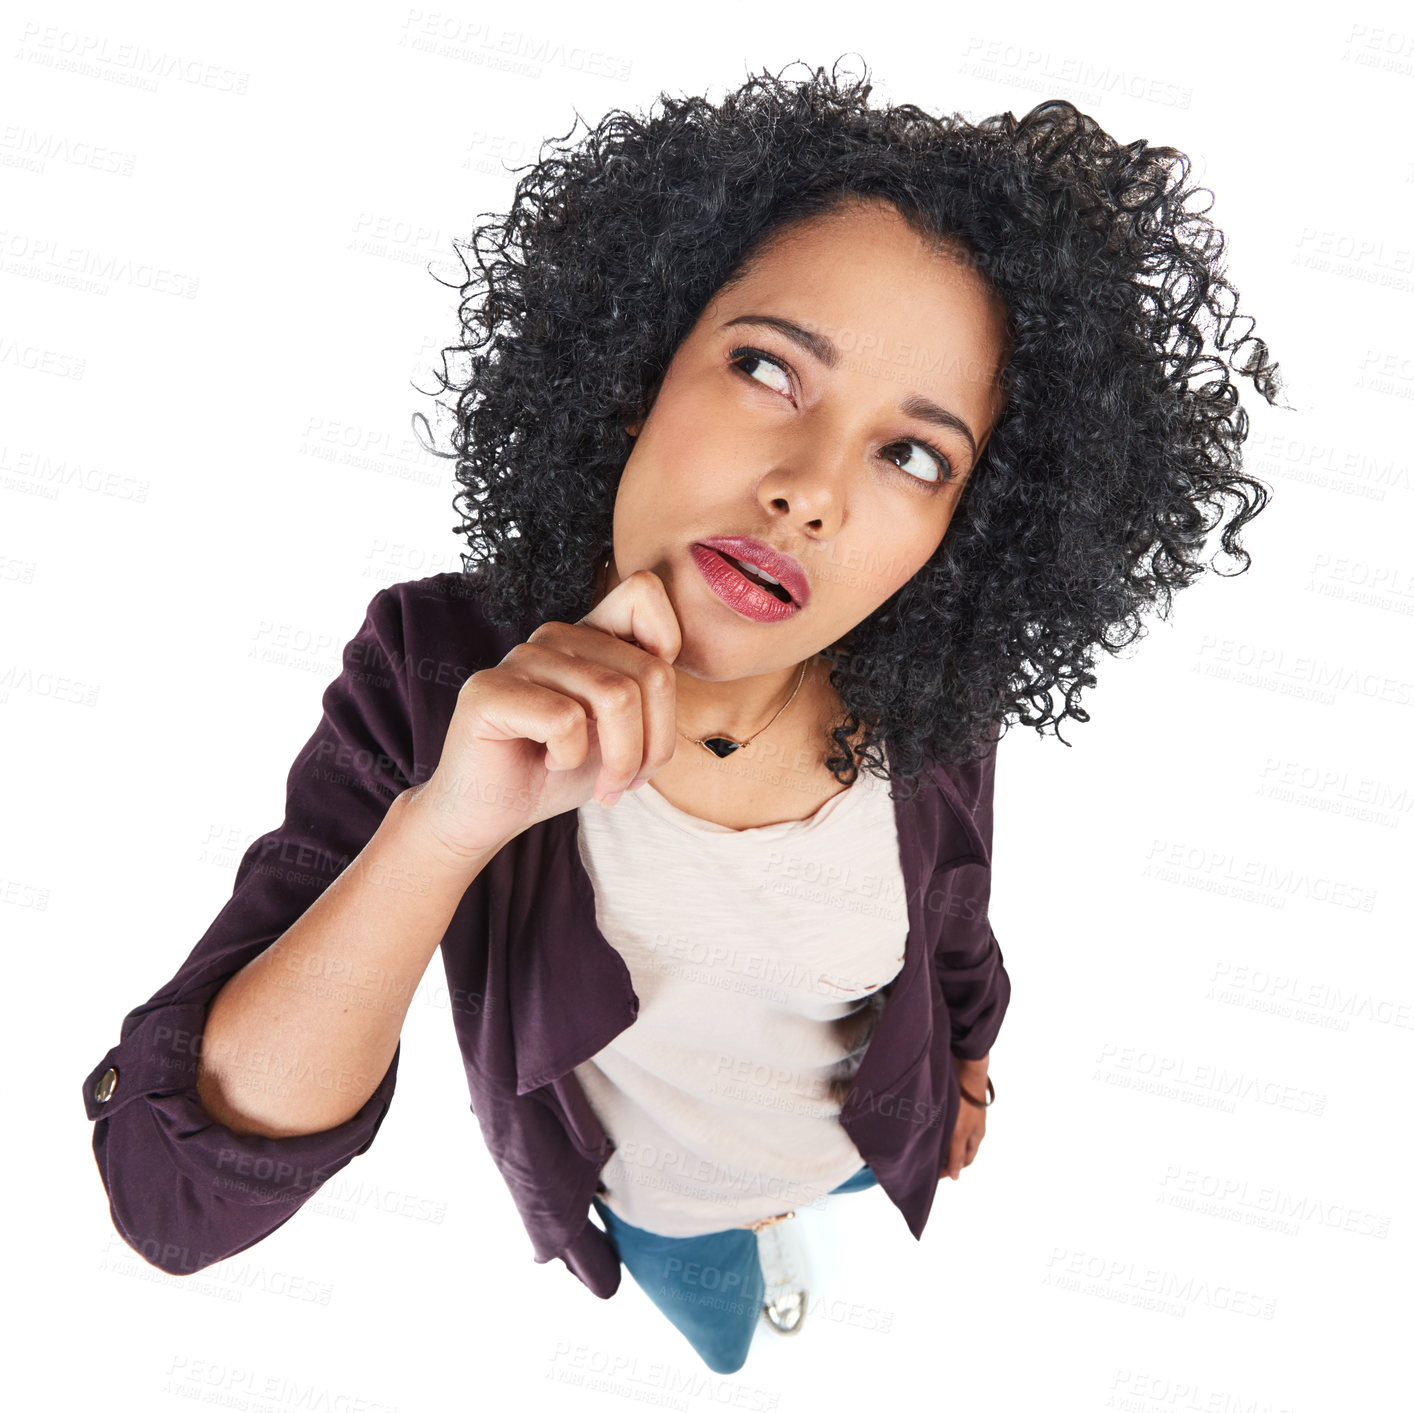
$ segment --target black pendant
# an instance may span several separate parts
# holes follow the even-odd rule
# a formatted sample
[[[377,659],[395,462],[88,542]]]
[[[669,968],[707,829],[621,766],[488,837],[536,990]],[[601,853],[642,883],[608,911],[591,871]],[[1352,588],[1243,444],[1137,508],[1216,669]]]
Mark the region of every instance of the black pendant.
[[[724,758],[739,749],[742,743],[723,737],[710,737],[701,742],[719,758]]]

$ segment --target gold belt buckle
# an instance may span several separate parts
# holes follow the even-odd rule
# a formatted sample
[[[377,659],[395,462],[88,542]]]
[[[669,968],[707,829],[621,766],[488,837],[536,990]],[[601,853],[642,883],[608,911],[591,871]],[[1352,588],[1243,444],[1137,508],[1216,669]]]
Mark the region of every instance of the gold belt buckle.
[[[793,1210],[782,1214],[758,1220],[748,1224],[742,1224],[747,1228],[759,1233],[763,1229],[778,1223],[784,1220],[794,1218],[796,1214]]]

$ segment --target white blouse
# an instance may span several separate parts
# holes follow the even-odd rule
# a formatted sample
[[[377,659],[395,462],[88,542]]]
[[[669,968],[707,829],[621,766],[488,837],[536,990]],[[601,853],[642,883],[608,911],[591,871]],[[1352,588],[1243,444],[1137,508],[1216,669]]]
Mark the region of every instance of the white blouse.
[[[810,818],[737,831],[680,811],[649,783],[608,810],[592,801],[579,809],[579,850],[596,894],[596,925],[624,959],[641,1004],[635,1022],[574,1073],[616,1149],[601,1173],[603,1204],[630,1225],[667,1236],[693,1236],[735,1227],[814,1203],[859,1170],[864,1161],[839,1120],[842,1103],[886,1000],[878,992],[901,971],[909,922],[890,782],[861,770],[852,786],[831,797]]]

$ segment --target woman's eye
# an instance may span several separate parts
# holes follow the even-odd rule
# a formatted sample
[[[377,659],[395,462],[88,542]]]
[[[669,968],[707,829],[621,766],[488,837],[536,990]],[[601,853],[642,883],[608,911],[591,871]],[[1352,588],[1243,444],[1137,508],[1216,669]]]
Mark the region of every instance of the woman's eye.
[[[733,350],[732,363],[746,376],[762,382],[767,386],[773,385],[762,379],[757,379],[754,371],[745,365],[754,365],[759,369],[764,369],[777,375],[781,385],[775,389],[788,395],[791,390],[789,378],[779,363],[756,350],[748,349]]]
[[[911,449],[912,454],[903,460],[894,463],[918,479],[937,484],[945,483],[954,477],[953,469],[947,460],[921,443],[909,440],[897,442],[890,447],[901,447]]]

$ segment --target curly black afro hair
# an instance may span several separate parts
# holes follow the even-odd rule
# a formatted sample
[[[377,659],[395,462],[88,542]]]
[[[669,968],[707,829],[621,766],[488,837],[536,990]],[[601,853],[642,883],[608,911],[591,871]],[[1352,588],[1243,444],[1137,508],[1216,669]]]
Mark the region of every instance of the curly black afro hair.
[[[931,759],[959,763],[986,756],[1012,719],[1037,728],[1090,719],[1079,703],[1098,646],[1113,654],[1143,634],[1140,612],[1152,604],[1167,618],[1171,593],[1201,575],[1200,550],[1233,501],[1221,549],[1250,567],[1237,535],[1266,503],[1268,488],[1239,474],[1248,421],[1220,353],[1272,404],[1281,386],[1262,340],[1232,333],[1238,292],[1224,277],[1222,233],[1189,204],[1188,157],[1139,139],[1122,146],[1068,101],[1042,102],[1019,121],[1009,112],[978,122],[933,116],[913,105],[870,107],[866,75],[850,83],[819,69],[798,83],[761,73],[719,103],[660,95],[658,116],[612,111],[579,142],[549,140],[517,184],[510,212],[474,232],[459,313],[463,341],[444,350],[439,392],[456,391],[455,457],[464,571],[475,574],[486,612],[499,624],[577,620],[591,609],[596,571],[611,548],[615,490],[633,444],[625,427],[648,408],[672,356],[715,292],[782,228],[858,196],[887,198],[918,231],[958,241],[1006,306],[1012,355],[1003,375],[1004,409],[933,558],[878,610],[822,655],[849,717],[829,733],[838,751],[826,765],[846,785],[861,767],[886,775],[882,741],[898,774],[913,782]],[[447,353],[466,359],[465,380],[446,376]]]

